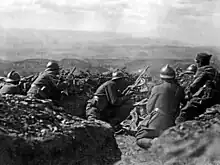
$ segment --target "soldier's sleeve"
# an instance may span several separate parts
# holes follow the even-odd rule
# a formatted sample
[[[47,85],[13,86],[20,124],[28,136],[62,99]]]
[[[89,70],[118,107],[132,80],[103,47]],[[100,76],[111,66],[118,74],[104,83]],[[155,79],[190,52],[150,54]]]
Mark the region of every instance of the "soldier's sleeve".
[[[55,78],[51,76],[49,80],[49,83],[51,87],[51,89],[58,90],[59,90],[56,83],[57,82]]]
[[[148,101],[147,106],[147,112],[150,113],[154,110],[156,101],[158,97],[156,90],[156,86],[152,88],[151,94]]]
[[[180,102],[183,104],[185,104],[186,103],[185,96],[184,88],[180,86],[179,86],[178,90],[178,94]]]
[[[111,105],[119,106],[120,105],[126,100],[126,96],[124,97],[118,97],[117,94],[117,89],[115,84],[111,84],[111,85],[106,86],[105,90],[107,98]]]
[[[207,74],[204,72],[200,72],[195,78],[195,79],[190,86],[190,92],[193,94],[197,92],[206,82],[207,78]]]

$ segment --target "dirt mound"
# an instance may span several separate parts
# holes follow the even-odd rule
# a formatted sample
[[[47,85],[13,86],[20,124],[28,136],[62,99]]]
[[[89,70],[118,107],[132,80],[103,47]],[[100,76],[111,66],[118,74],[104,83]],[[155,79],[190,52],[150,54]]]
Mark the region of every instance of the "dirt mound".
[[[220,163],[220,112],[220,105],[217,105],[207,110],[207,112],[199,117],[195,120],[186,122],[168,129],[161,135],[158,139],[154,140],[152,147],[148,150],[142,149],[137,146],[135,141],[135,137],[127,135],[117,135],[116,138],[119,147],[122,153],[121,160],[114,164],[117,165],[143,165],[147,164],[152,165],[212,165],[219,165]]]
[[[7,95],[2,98],[0,106],[0,142],[1,146],[0,155],[0,164],[5,165],[26,165],[51,164],[55,165],[62,164],[111,164],[120,158],[120,151],[117,146],[112,129],[109,124],[99,121],[87,121],[77,117],[65,113],[63,108],[55,106],[50,100],[41,100],[33,99],[23,96],[15,96]]]
[[[220,163],[220,139],[220,105],[217,105],[207,110],[207,112],[199,117],[195,120],[182,123],[165,131],[160,137],[156,140],[151,149],[163,163],[172,164],[193,164],[197,165],[202,164]]]

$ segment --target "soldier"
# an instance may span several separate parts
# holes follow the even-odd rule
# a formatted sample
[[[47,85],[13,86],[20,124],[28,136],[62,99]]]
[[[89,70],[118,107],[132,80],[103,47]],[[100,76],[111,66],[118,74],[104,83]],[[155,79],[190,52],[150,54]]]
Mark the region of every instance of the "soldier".
[[[210,66],[210,60],[212,55],[205,53],[198,53],[196,57],[195,62],[197,63],[198,69],[193,81],[190,85],[189,88],[188,93],[187,91],[188,98],[192,98],[191,99],[183,109],[182,109],[180,114],[176,120],[176,124],[178,124],[187,120],[191,120],[203,113],[205,112],[206,108],[208,108],[217,103],[218,99],[217,97],[219,92],[216,87],[215,85],[218,80],[219,76],[218,72],[214,67]]]
[[[112,74],[112,79],[102,84],[96,91],[92,99],[89,100],[86,107],[86,115],[88,119],[88,120],[97,119],[105,121],[110,122],[109,118],[113,118],[116,117],[117,109],[130,98],[132,93],[129,94],[124,96],[119,92],[119,90],[124,83],[124,74],[119,71]]]
[[[14,71],[9,72],[5,81],[6,83],[0,90],[0,94],[4,95],[5,94],[23,94],[21,87],[19,85],[20,80],[20,76],[19,73],[18,73],[13,70]]]
[[[59,100],[61,96],[61,90],[58,88],[57,83],[57,75],[59,74],[60,68],[58,64],[58,63],[50,61],[47,65],[45,71],[39,74],[39,75],[36,79],[32,84],[30,88],[27,93],[27,95],[41,99],[46,99]]]
[[[160,77],[162,81],[162,83],[158,85],[153,87],[147,105],[147,112],[148,114],[140,125],[139,124],[138,130],[136,134],[137,145],[138,145],[143,148],[147,149],[151,144],[152,139],[153,139],[161,135],[162,132],[166,129],[174,125],[175,123],[175,119],[179,112],[180,107],[180,103],[184,100],[184,91],[182,87],[178,84],[175,78],[175,72],[173,68],[168,65],[166,65],[161,69],[160,73]]]
[[[188,90],[189,86],[192,82],[197,71],[197,66],[195,64],[191,64],[186,70],[186,71],[182,73],[180,81],[179,81],[181,86],[185,89],[186,93]]]
[[[195,75],[197,71],[197,66],[195,64],[191,64],[186,70],[184,73],[186,74],[190,74]]]

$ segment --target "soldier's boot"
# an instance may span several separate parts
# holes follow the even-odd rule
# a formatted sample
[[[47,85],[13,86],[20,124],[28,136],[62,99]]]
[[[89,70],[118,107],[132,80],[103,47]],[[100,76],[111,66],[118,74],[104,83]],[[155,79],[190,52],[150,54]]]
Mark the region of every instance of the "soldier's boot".
[[[151,147],[152,143],[152,140],[154,139],[148,138],[140,138],[142,139],[138,139],[136,142],[136,144],[140,147],[144,149],[149,149]]]
[[[136,144],[140,147],[146,149],[147,149],[151,146],[152,142],[153,139],[158,137],[160,135],[158,130],[149,128],[145,127],[147,128],[142,127],[141,129],[141,126],[139,130],[138,128],[138,130],[135,136],[136,136]]]

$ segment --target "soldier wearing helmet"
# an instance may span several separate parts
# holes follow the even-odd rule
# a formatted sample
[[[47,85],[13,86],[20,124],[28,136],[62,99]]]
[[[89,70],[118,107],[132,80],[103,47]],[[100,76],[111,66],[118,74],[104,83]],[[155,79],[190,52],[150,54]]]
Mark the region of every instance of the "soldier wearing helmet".
[[[58,87],[56,81],[57,83],[57,75],[59,74],[60,68],[57,62],[51,61],[49,61],[44,72],[40,73],[38,77],[36,79],[32,84],[28,92],[27,91],[27,95],[41,99],[51,99],[53,100],[55,98],[59,100],[60,96],[61,96],[61,92]]]
[[[137,144],[141,147],[146,149],[146,148],[150,147],[152,139],[153,139],[157,137],[166,129],[174,125],[175,123],[175,117],[178,115],[179,111],[180,104],[184,99],[184,91],[182,87],[178,84],[175,78],[175,72],[173,68],[168,65],[166,65],[161,69],[160,73],[160,77],[162,81],[162,83],[152,88],[151,94],[148,101],[147,108],[147,115],[145,119],[143,121],[138,128],[138,130],[136,136]]]
[[[197,71],[197,66],[194,64],[192,64],[186,69],[185,74],[191,74],[195,75]]]
[[[6,84],[0,89],[0,94],[23,94],[21,87],[19,85],[20,80],[20,76],[19,73],[18,73],[13,70],[14,71],[9,72],[6,79],[5,80]]]
[[[116,109],[120,107],[121,105],[127,101],[128,101],[131,96],[131,94],[123,96],[118,90],[125,82],[124,78],[125,78],[124,74],[120,71],[119,71],[112,73],[112,79],[102,84],[96,91],[92,99],[89,100],[86,107],[86,115],[88,119],[89,120],[93,119],[97,119],[105,121],[110,122],[110,119],[116,117]]]
[[[192,64],[188,66],[186,70],[186,71],[179,75],[181,75],[180,83],[183,88],[185,88],[185,91],[187,91],[189,87],[189,86],[192,82],[194,78],[197,71],[197,66],[194,64]]]
[[[196,56],[195,61],[197,65],[198,69],[192,83],[190,84],[189,89],[187,93],[188,98],[190,99],[186,106],[182,109],[180,114],[176,120],[176,124],[178,124],[187,120],[191,120],[203,113],[205,112],[206,108],[208,108],[212,106],[217,103],[218,103],[219,90],[217,90],[218,86],[215,85],[218,80],[219,82],[219,74],[217,70],[212,66],[210,64],[210,60],[212,56],[212,55],[205,53],[198,53]]]

